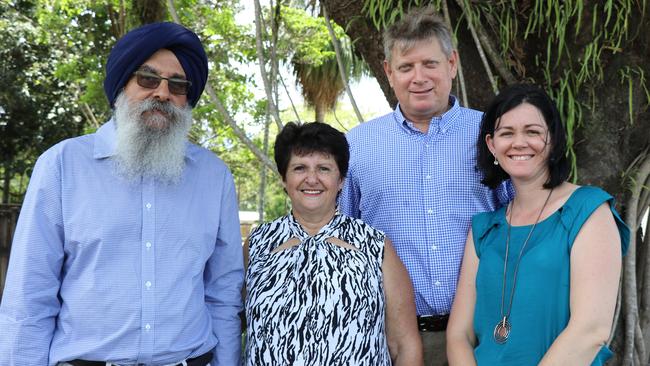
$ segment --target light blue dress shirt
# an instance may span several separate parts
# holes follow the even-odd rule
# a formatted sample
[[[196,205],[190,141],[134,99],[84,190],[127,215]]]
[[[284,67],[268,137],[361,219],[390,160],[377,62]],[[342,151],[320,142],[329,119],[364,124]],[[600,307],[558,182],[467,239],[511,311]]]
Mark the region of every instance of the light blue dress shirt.
[[[480,183],[480,174],[476,169],[476,145],[482,112],[461,107],[453,96],[449,98],[451,108],[441,116],[432,118],[428,132],[423,133],[406,120],[398,106],[392,113],[361,124],[347,133],[351,154],[349,171],[339,202],[341,212],[361,220],[386,233],[406,267],[413,282],[418,315],[440,315],[449,314],[455,293],[460,265],[471,219],[475,213],[493,210],[509,200],[511,190],[505,185],[495,192]]]
[[[67,140],[46,151],[37,161],[22,208],[14,238],[0,313],[0,365],[42,366],[73,359],[97,360],[128,364],[162,365],[197,356],[212,350],[216,353],[212,365],[238,365],[240,360],[240,318],[243,265],[237,201],[232,176],[225,164],[210,151],[188,143],[185,158],[186,164],[180,184],[170,185],[147,179],[130,183],[115,174],[111,157],[115,149],[115,124],[110,121],[93,134]]]

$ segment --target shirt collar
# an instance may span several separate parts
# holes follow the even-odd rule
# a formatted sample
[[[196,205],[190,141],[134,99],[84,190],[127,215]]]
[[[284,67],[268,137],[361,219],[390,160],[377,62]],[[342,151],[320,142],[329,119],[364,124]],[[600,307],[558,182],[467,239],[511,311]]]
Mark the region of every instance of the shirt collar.
[[[104,159],[115,155],[116,143],[116,127],[114,118],[112,118],[96,131],[93,155],[94,159]],[[192,144],[186,141],[185,158],[195,162],[196,160],[197,149],[193,148]]]
[[[448,129],[452,126],[455,119],[460,112],[460,106],[458,100],[454,95],[449,95],[449,101],[450,109],[440,116],[436,116],[431,119],[429,133],[437,130],[441,133],[446,133]],[[395,120],[400,126],[401,128],[410,133],[422,133],[418,129],[413,126],[412,122],[407,120],[404,116],[398,103],[393,113]]]
[[[95,139],[93,155],[94,159],[101,159],[109,157],[115,155],[115,123],[112,117],[108,122],[101,126],[95,133]]]

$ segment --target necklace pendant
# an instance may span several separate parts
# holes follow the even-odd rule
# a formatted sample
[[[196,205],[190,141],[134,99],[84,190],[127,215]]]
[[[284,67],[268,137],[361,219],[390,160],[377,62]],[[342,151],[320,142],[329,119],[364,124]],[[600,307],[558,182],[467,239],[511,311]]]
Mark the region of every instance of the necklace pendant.
[[[500,321],[498,322],[494,329],[493,335],[494,339],[497,344],[503,344],[507,342],[511,329],[511,325],[508,321],[506,316]]]

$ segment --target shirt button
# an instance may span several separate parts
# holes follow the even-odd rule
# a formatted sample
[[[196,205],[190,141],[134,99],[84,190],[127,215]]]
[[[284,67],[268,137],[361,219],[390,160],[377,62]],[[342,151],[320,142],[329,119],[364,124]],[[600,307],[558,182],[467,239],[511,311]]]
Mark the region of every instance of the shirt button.
[[[439,281],[435,281],[435,286],[441,286],[441,282]]]
[[[151,248],[152,245],[151,242],[146,242],[146,243],[145,245],[147,249]]]
[[[153,284],[149,281],[148,280],[145,284],[145,285],[147,288],[148,290],[151,286]]]
[[[146,205],[145,205],[147,209],[150,209],[152,205],[150,204],[152,203],[146,203]]]
[[[435,250],[437,250],[437,245],[432,245],[432,249]]]
[[[431,175],[426,175],[426,179],[431,179]]]
[[[149,323],[148,322],[145,326],[145,330],[148,331],[152,328],[151,327]]]
[[[433,212],[433,210],[432,209],[428,209],[427,212],[428,214],[432,214]]]

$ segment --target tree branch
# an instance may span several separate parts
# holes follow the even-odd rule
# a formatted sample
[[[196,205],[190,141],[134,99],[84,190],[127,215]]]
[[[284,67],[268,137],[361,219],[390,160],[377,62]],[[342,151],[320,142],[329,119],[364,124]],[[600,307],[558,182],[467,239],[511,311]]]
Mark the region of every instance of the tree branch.
[[[271,83],[271,85],[273,96],[274,106],[278,106],[279,97],[277,81],[279,73],[279,61],[277,57],[278,30],[281,11],[281,2],[278,2],[275,7],[275,11],[271,17],[271,30],[272,32],[270,50],[271,78],[270,79],[275,83]],[[273,9],[273,1],[271,0],[270,4],[270,8]],[[273,109],[269,108],[269,113],[271,113]]]
[[[469,9],[471,7],[467,6],[464,8],[467,9],[465,13],[467,20],[470,32],[475,44],[477,51],[482,62],[491,85],[495,95],[499,93],[498,87],[490,66],[482,46],[475,29],[473,25],[474,21],[473,15]]]
[[[645,181],[635,181],[635,185],[641,188],[639,193],[638,207],[636,215],[638,219],[640,228],[645,214],[647,214],[645,225],[645,232],[639,246],[645,254],[642,263],[643,269],[639,275],[642,281],[639,287],[637,286],[639,293],[639,318],[640,328],[642,332],[641,337],[643,341],[645,359],[641,360],[647,363],[647,350],[650,346],[650,334],[643,334],[644,329],[647,332],[650,327],[650,289],[648,284],[650,284],[650,236],[648,232],[650,228],[650,213],[647,212],[650,208],[650,178],[650,171],[643,171],[644,166],[647,169],[649,165],[647,163],[650,159],[650,155],[645,154],[646,160],[642,165],[642,167],[637,173],[637,179],[641,179],[645,175]],[[639,229],[635,230],[632,229],[632,235],[636,236]]]
[[[346,75],[346,69],[342,61],[340,45],[334,31],[329,18],[327,11],[325,7],[321,7],[325,20],[326,25],[330,35],[332,43],[334,47],[337,62],[341,79],[356,115],[359,123],[363,123],[364,119],[359,110],[353,95],[350,88]]]
[[[181,24],[180,19],[178,15],[172,0],[167,0],[168,9],[175,23]]]
[[[465,85],[464,75],[462,67],[460,54],[457,55],[458,60],[457,64],[459,80],[460,84],[460,88],[462,100],[462,105],[467,108],[469,108],[469,101],[467,96],[466,83]],[[442,3],[444,18],[449,28],[453,29],[451,22],[451,19],[449,13],[447,1],[443,0]]]
[[[223,105],[211,86],[208,79],[205,89],[211,100],[225,121],[232,129],[241,142],[245,144],[258,159],[266,166],[273,171],[278,171],[275,165],[267,155],[262,152],[236,123]],[[177,14],[172,0],[167,0],[168,7],[173,20],[178,24],[182,24]]]
[[[626,206],[626,223],[631,231],[629,249],[624,261],[624,292],[626,316],[625,327],[625,338],[623,358],[623,364],[628,365],[633,363],[636,339],[636,332],[638,324],[639,313],[637,292],[636,265],[636,232],[640,225],[639,211],[638,206],[644,183],[650,174],[650,155],[646,155],[641,162],[639,169],[632,180],[633,184],[630,197]],[[645,349],[636,349],[639,353],[639,357],[645,357]]]
[[[96,118],[92,110],[88,104],[88,103],[83,102],[85,103],[82,103],[82,111],[85,116],[91,121],[93,127],[98,128],[100,127],[100,124]]]
[[[281,74],[280,74],[278,78],[279,79],[281,83],[290,102],[290,104],[295,115],[297,120],[297,122],[302,123],[298,112],[292,99],[288,89],[285,83]]]
[[[645,344],[642,331],[639,322],[637,321],[635,329],[635,347],[640,363],[638,364],[646,364],[647,362]]]
[[[641,329],[646,329],[650,328],[650,286],[647,285],[650,284],[650,266],[647,264],[650,263],[650,250],[647,250],[650,245],[650,235],[647,230],[650,230],[650,213],[648,213],[646,217],[645,227],[646,229],[642,245],[646,250],[646,255],[645,260],[646,266],[643,275],[643,285],[641,292],[641,302],[642,306],[640,311],[641,325]],[[646,349],[650,348],[650,339],[646,339]],[[650,209],[647,204],[645,208]]]
[[[271,161],[269,157],[260,150],[236,123],[225,108],[216,94],[210,84],[206,84],[206,90],[211,99],[212,103],[215,105],[227,124],[231,127],[236,136],[247,146],[260,161],[270,169],[274,171],[277,171],[275,164]]]
[[[484,29],[480,23],[477,23],[475,29],[476,29],[476,33],[480,41],[488,55],[492,63],[496,68],[499,74],[506,82],[509,85],[516,83],[517,81],[506,65],[503,60],[493,46],[491,40],[487,35]],[[456,0],[456,2],[461,8],[467,14],[467,10],[462,0]]]
[[[283,126],[277,107],[274,102],[272,88],[266,70],[263,45],[262,30],[262,21],[261,8],[259,0],[254,0],[255,12],[256,43],[257,54],[260,68],[260,72],[264,87],[270,107],[271,114],[277,125],[279,130],[281,130]]]

